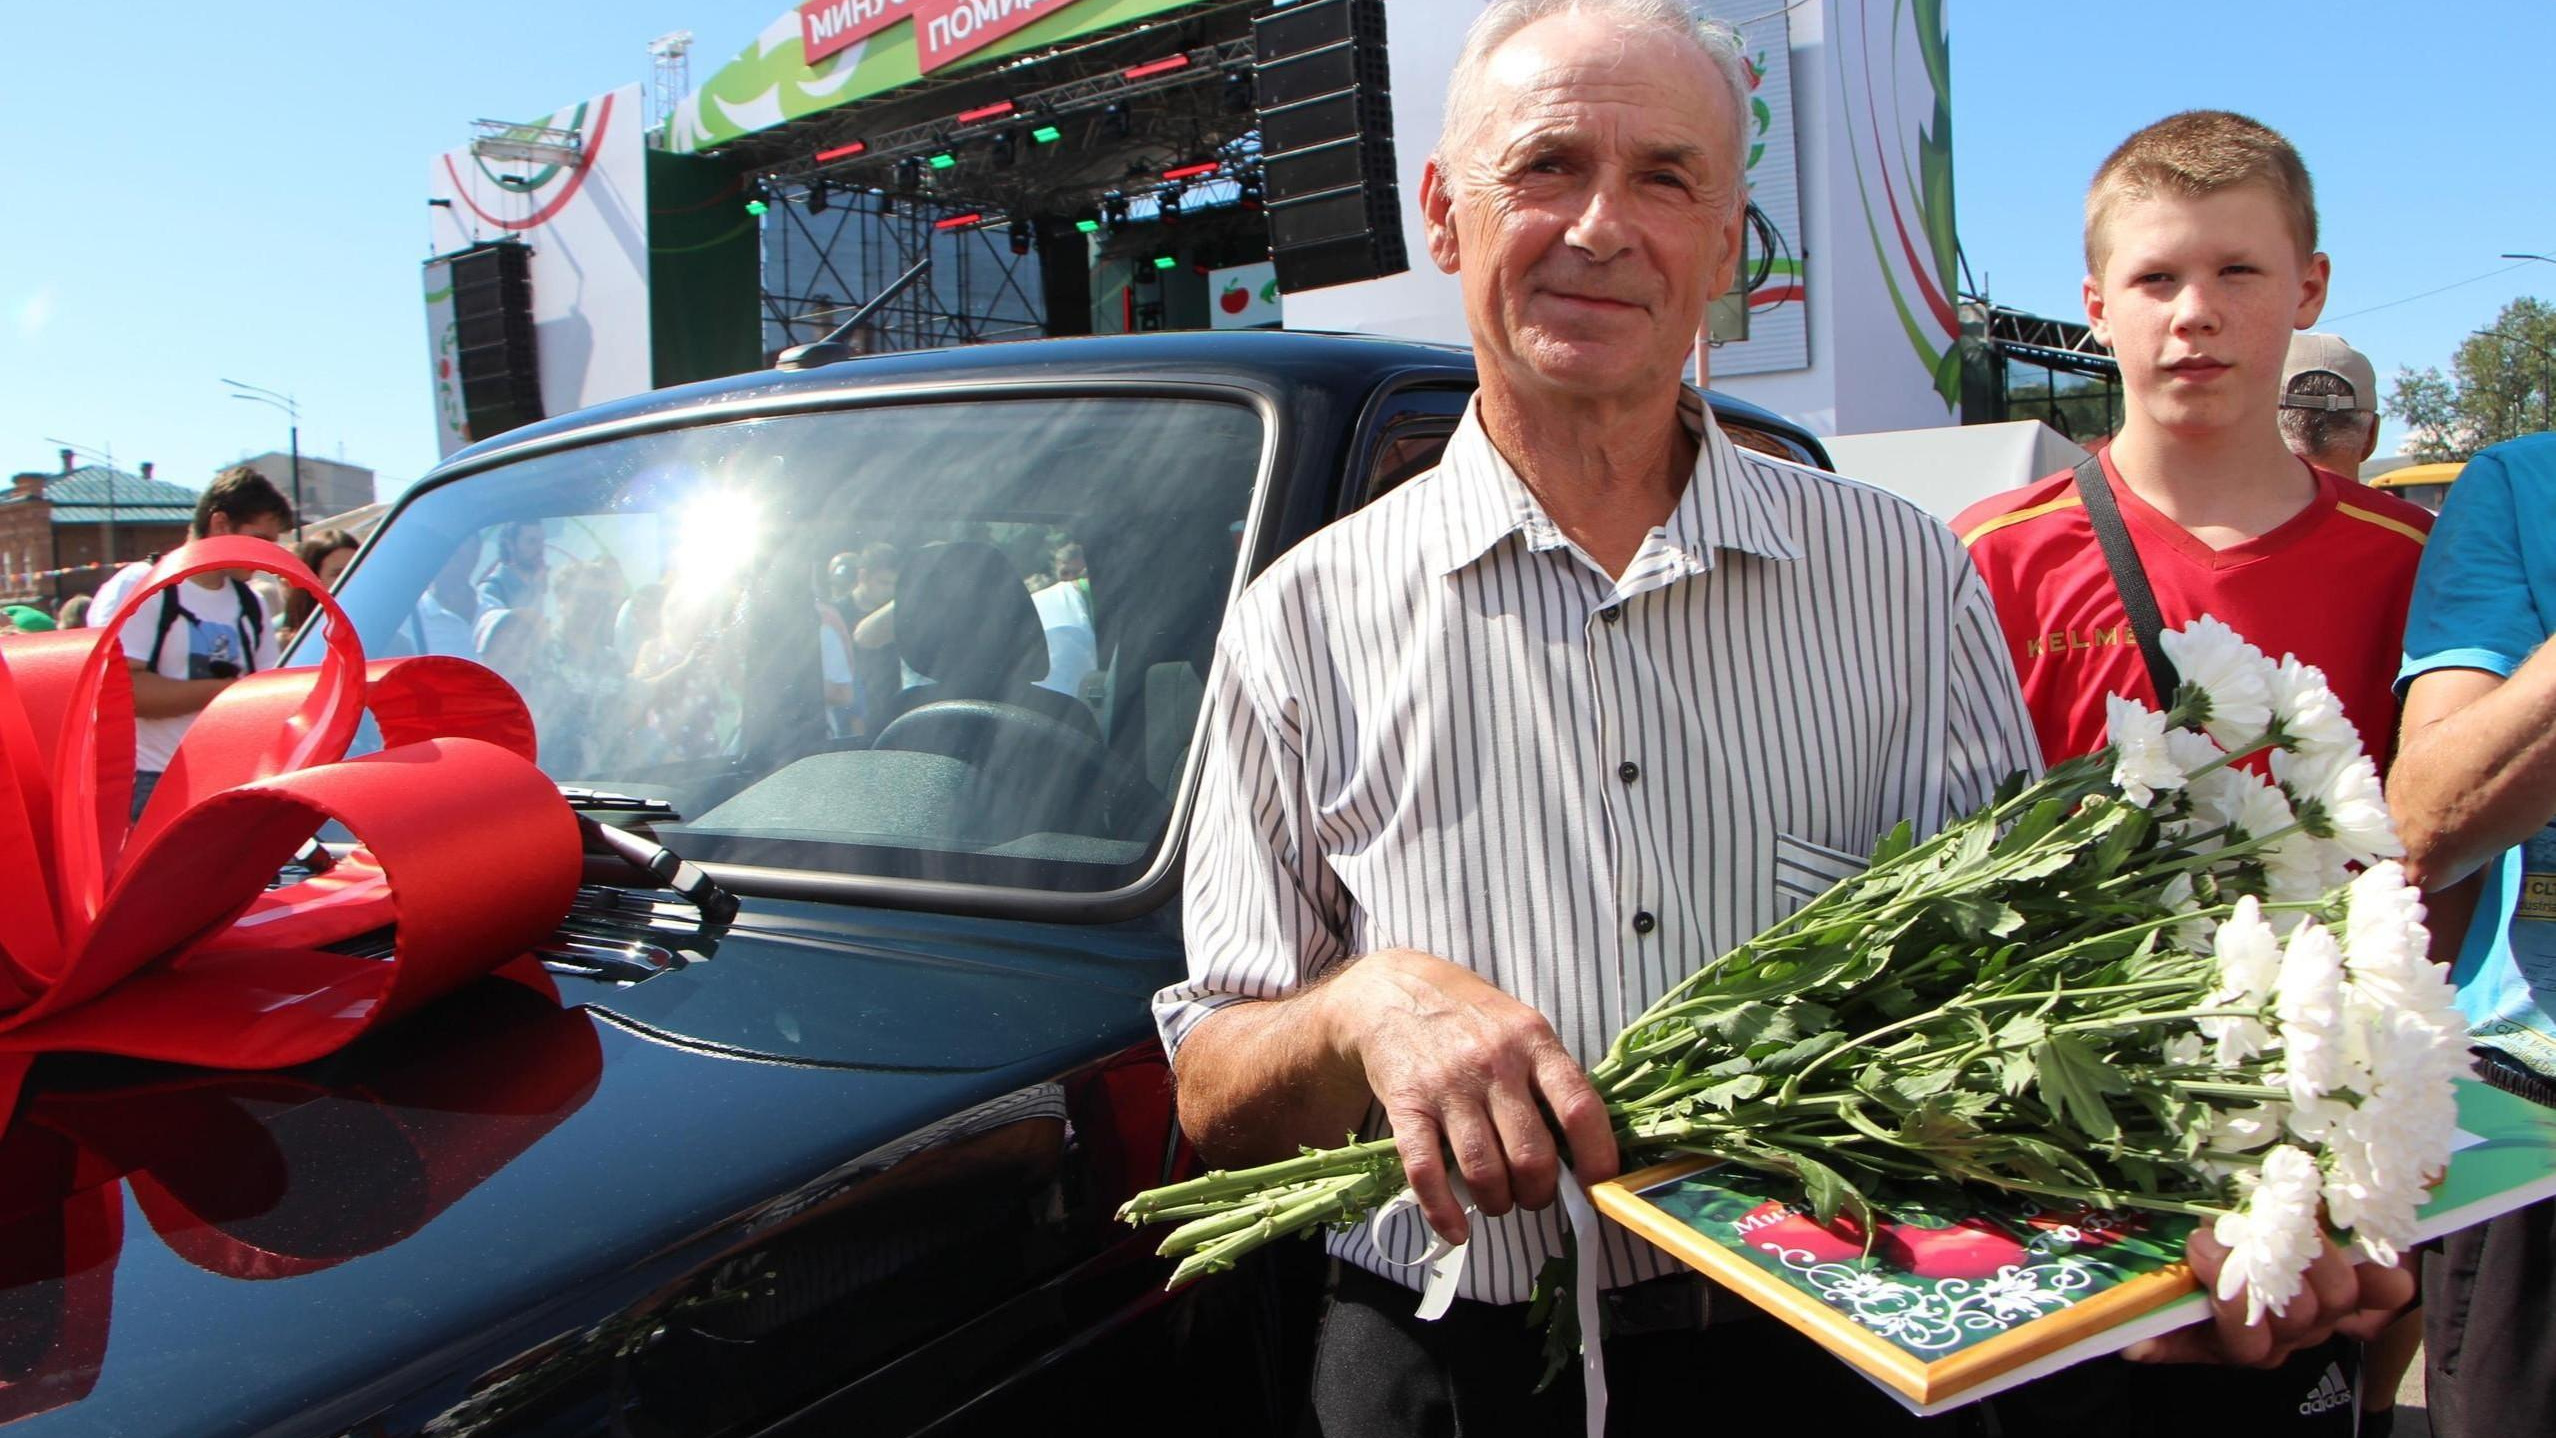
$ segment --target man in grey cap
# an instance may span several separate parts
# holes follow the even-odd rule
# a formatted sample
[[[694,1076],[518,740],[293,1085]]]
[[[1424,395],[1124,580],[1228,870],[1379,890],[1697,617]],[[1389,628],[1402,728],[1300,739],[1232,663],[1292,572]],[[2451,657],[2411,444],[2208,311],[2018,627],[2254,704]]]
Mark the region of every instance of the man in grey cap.
[[[2370,361],[2338,336],[2319,332],[2298,332],[2291,337],[2284,367],[2278,422],[2287,448],[2310,464],[2357,481],[2361,466],[2375,450],[2378,426],[2376,378]]]

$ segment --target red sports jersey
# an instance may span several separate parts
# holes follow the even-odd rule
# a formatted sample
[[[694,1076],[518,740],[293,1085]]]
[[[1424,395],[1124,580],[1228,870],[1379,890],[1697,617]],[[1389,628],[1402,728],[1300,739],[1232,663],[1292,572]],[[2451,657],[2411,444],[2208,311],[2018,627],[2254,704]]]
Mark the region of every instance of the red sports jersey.
[[[2418,507],[2323,470],[2314,470],[2319,492],[2306,510],[2261,536],[2216,552],[2125,487],[2106,452],[2102,463],[2168,629],[2207,614],[2217,617],[2275,659],[2288,653],[2322,668],[2369,751],[2384,765],[2393,748],[2397,710],[2392,684],[2399,668],[2407,607],[2432,515]],[[2113,692],[2159,703],[2070,471],[1969,507],[1952,525],[1988,584],[2047,762],[2090,752],[2106,741],[2105,697]]]

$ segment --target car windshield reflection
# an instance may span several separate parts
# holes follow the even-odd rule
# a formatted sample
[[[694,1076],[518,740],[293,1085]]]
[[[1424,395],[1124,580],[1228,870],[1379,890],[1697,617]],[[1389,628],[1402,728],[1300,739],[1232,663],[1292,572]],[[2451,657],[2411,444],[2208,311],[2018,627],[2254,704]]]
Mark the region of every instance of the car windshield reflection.
[[[372,655],[439,653],[475,657],[512,681],[535,713],[543,767],[559,782],[664,802],[680,817],[653,830],[677,854],[706,861],[1091,892],[1133,883],[1163,840],[1265,443],[1258,413],[1221,399],[1117,395],[909,402],[625,437],[475,473],[416,497],[347,579],[340,597]]]

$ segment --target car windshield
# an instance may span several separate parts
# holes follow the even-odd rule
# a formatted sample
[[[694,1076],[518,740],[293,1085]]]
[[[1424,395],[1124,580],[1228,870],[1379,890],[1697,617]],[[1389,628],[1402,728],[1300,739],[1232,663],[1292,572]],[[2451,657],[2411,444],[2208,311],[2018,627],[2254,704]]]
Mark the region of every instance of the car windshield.
[[[1099,395],[902,402],[617,438],[468,475],[416,496],[346,579],[340,596],[370,653],[474,656],[513,682],[535,714],[543,766],[558,782],[664,802],[677,816],[654,827],[660,841],[689,859],[1090,892],[1133,883],[1164,838],[1263,450],[1263,421],[1250,406],[1203,397]]]

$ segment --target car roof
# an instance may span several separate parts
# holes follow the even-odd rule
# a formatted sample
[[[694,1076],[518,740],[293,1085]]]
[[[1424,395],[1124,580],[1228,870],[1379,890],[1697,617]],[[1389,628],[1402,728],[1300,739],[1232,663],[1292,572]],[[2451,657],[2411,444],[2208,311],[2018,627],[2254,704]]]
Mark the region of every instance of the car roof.
[[[475,468],[502,452],[546,444],[586,430],[666,418],[705,405],[785,406],[803,396],[967,382],[1027,382],[1084,379],[1225,379],[1303,385],[1363,395],[1388,378],[1432,374],[1467,383],[1473,380],[1474,356],[1466,347],[1362,334],[1242,330],[1198,331],[1026,340],[865,356],[801,370],[768,369],[645,392],[528,425],[460,450],[436,469]],[[1797,438],[1819,453],[1816,439],[1794,422],[1748,402],[1714,393],[1715,410]]]

